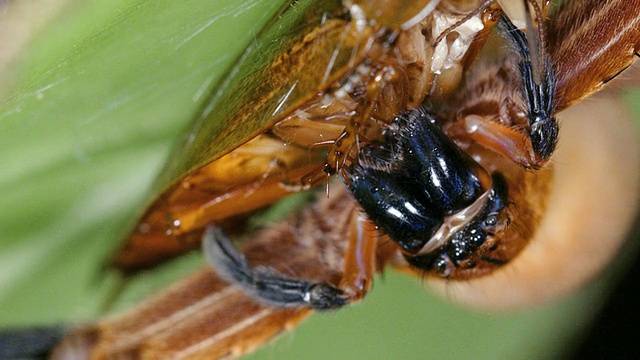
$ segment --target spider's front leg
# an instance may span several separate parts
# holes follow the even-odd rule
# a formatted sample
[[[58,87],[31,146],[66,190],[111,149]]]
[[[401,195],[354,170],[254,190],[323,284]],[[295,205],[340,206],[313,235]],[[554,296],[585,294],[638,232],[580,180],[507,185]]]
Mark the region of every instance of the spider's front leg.
[[[459,136],[468,137],[482,146],[508,158],[526,169],[539,169],[548,163],[557,145],[559,129],[555,116],[555,76],[550,58],[542,43],[539,48],[534,44],[529,44],[525,33],[514,26],[510,19],[503,14],[498,26],[499,31],[511,46],[518,60],[510,66],[497,68],[494,75],[482,74],[481,80],[476,83],[470,82],[480,92],[479,96],[471,96],[461,101],[471,106],[463,107],[472,109],[470,113],[458,115],[459,119],[455,125],[451,127],[450,134],[454,137]],[[512,78],[519,82],[513,86],[504,86],[510,83]],[[504,79],[502,84],[496,79]],[[499,119],[493,118],[499,113]],[[531,25],[529,31],[533,31]]]
[[[263,302],[280,307],[310,307],[316,310],[324,310],[342,307],[346,304],[346,297],[343,292],[329,284],[325,283],[299,279],[288,277],[269,267],[252,267],[219,228],[210,227],[206,230],[203,240],[203,251],[209,262],[216,270],[221,277],[240,286],[255,298]]]
[[[229,239],[220,229],[213,226],[208,227],[203,238],[203,251],[208,261],[222,278],[241,287],[255,299],[266,304],[284,308],[307,307],[319,311],[337,309],[362,299],[371,286],[376,267],[377,233],[374,228],[355,207],[351,211],[346,224],[334,224],[349,230],[349,241],[344,256],[343,269],[339,283],[335,285],[328,282],[288,276],[270,266],[252,266],[247,260],[234,246]],[[297,232],[295,228],[292,234]]]
[[[494,67],[494,71],[483,71],[467,78],[466,90],[460,92],[465,95],[452,103],[469,110],[464,113],[453,113],[459,120],[446,131],[454,138],[470,139],[487,148],[510,159],[526,169],[538,169],[546,164],[555,150],[558,139],[558,127],[554,114],[599,90],[608,82],[629,67],[640,55],[640,0],[619,0],[605,1],[589,0],[585,1],[568,1],[558,8],[548,21],[543,22],[542,16],[536,15],[539,27],[537,45],[527,43],[528,35],[516,28],[505,16],[501,19],[499,29],[519,57],[517,64],[511,67]],[[514,71],[520,86],[512,87],[501,87]],[[533,27],[529,26],[527,32],[535,34]],[[513,89],[518,89],[519,93],[513,93]]]

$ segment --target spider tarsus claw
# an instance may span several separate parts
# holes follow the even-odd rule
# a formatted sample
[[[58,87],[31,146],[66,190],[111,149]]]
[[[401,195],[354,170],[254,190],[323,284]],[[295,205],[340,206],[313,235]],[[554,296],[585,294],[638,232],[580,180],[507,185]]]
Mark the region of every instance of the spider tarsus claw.
[[[341,290],[327,284],[319,283],[321,284],[314,284],[308,291],[309,306],[315,310],[322,311],[338,309],[350,303],[349,297]]]

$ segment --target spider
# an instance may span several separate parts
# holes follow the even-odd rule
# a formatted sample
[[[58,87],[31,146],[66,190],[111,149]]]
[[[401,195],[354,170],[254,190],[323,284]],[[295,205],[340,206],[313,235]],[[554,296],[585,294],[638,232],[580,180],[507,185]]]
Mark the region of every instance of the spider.
[[[199,242],[208,223],[217,223],[204,233],[206,253],[223,279],[218,278],[207,268],[126,316],[102,322],[88,332],[97,336],[96,354],[137,353],[146,355],[175,353],[216,357],[243,352],[293,324],[313,309],[337,308],[361,299],[371,287],[372,275],[387,263],[421,275],[431,271],[441,278],[464,281],[475,277],[488,278],[524,249],[542,220],[551,175],[547,165],[556,146],[558,128],[553,115],[599,88],[629,65],[638,54],[638,2],[580,3],[568,2],[545,22],[547,7],[532,5],[537,25],[530,22],[525,33],[490,0],[456,13],[456,3],[443,1],[435,10],[428,0],[417,10],[407,7],[388,20],[365,6],[339,4],[318,6],[306,12],[301,34],[281,43],[271,64],[232,84],[202,111],[192,145],[180,148],[165,172],[183,175],[164,184],[167,189],[147,211],[124,249],[116,257],[115,264],[127,270],[151,265]],[[235,225],[229,219],[267,205],[285,194],[326,183],[328,195],[292,219],[257,234],[239,253],[223,233]],[[176,344],[187,337],[195,344],[239,322],[230,316],[213,328],[203,329],[205,317],[138,338],[132,336],[180,309],[198,308],[198,299],[213,293],[228,294],[215,305],[251,319],[252,325],[208,347],[172,347],[174,330]],[[581,59],[571,58],[579,30],[599,25],[619,37],[608,36],[593,41],[607,51],[581,51]],[[427,177],[425,193],[415,191],[418,176],[438,172],[437,166],[459,170],[449,183],[464,184],[442,188],[438,176]],[[433,142],[445,151],[426,160],[419,153]],[[605,26],[595,20],[600,11],[619,15]],[[326,179],[338,173],[355,199],[342,188]],[[210,115],[228,119],[224,126],[207,124]],[[416,143],[412,131],[430,134],[423,143]],[[250,99],[244,105],[226,101],[232,95]],[[499,55],[489,56],[480,52],[497,44]],[[394,189],[378,200],[373,189]],[[396,218],[376,213],[381,206]],[[517,230],[513,241],[501,233]],[[187,292],[188,300],[168,300]],[[223,342],[234,337],[244,338],[230,345]],[[404,221],[412,213],[423,220]],[[265,44],[276,34],[264,33]],[[253,118],[273,114],[267,121]],[[401,224],[410,225],[394,234]],[[221,169],[237,169],[235,175]],[[515,221],[524,217],[526,226]]]

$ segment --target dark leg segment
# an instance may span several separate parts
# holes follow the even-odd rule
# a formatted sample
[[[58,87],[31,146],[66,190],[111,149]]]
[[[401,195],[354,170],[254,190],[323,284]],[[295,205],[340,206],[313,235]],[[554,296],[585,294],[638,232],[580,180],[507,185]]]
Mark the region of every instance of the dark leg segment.
[[[533,56],[525,34],[514,26],[508,17],[503,15],[498,25],[504,35],[511,43],[520,57],[519,65],[519,71],[522,83],[522,90],[527,106],[527,116],[530,128],[529,135],[533,149],[542,161],[549,159],[557,146],[559,129],[556,119],[552,116],[555,112],[554,106],[555,90],[555,77],[551,60],[544,48],[544,43],[540,52],[533,52],[538,56]],[[537,66],[532,63],[533,60]]]
[[[228,237],[224,235],[220,229],[210,225],[206,230],[203,239],[203,251],[207,260],[221,277],[230,282],[237,284],[260,301],[279,307],[309,307],[315,310],[327,310],[341,308],[349,303],[349,298],[339,289],[328,284],[292,278],[282,275],[272,268],[266,267],[258,267],[252,268],[245,258],[233,245]]]

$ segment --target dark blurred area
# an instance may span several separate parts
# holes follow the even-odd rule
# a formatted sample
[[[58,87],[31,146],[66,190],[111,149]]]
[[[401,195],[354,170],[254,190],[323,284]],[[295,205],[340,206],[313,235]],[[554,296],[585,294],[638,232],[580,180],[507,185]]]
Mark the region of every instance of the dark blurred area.
[[[45,358],[53,346],[60,341],[64,333],[64,328],[61,326],[53,326],[49,327],[28,327],[20,329],[3,329],[0,333],[0,360],[17,359],[36,359]]]
[[[621,251],[621,257],[628,257],[628,265],[623,269],[625,273],[617,285],[613,288],[607,301],[577,348],[565,358],[572,359],[640,359],[640,303],[638,302],[640,290],[640,259],[638,254],[640,239],[640,221],[637,216],[634,228],[626,246]]]

